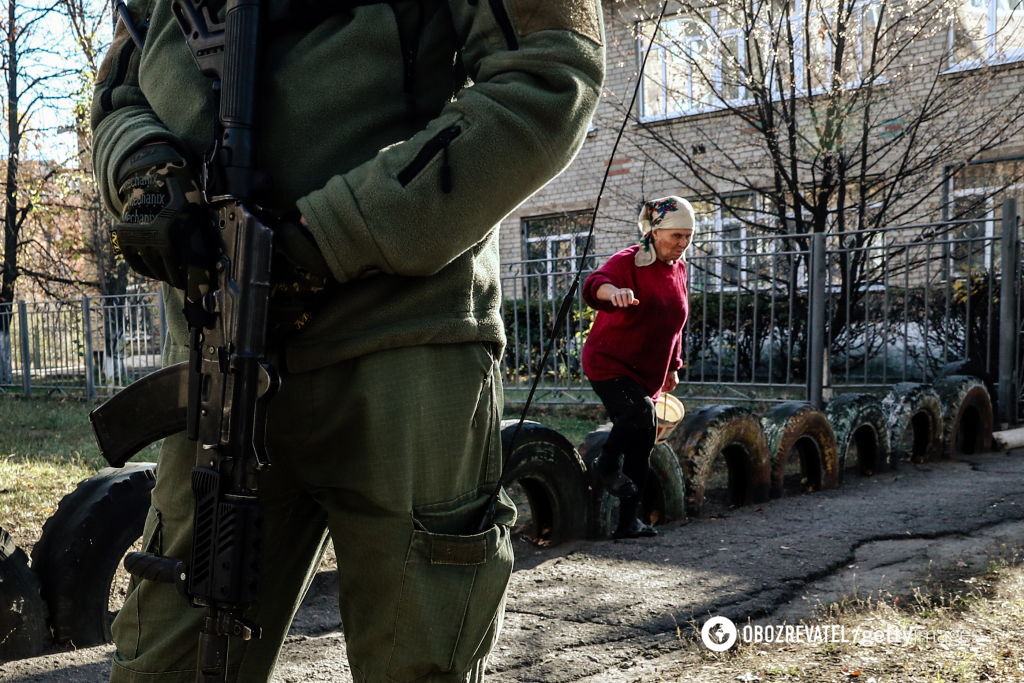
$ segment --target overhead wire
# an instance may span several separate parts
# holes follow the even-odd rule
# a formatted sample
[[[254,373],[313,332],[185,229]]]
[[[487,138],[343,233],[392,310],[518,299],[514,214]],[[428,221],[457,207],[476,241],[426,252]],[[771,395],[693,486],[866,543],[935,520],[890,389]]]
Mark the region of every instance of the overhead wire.
[[[540,362],[537,366],[530,389],[510,441],[510,447],[514,448],[533,401],[543,372],[548,362],[555,342],[561,332],[578,292],[581,278],[592,243],[596,220],[615,156],[639,94],[648,60],[666,11],[669,0],[663,0],[651,37],[646,47],[638,69],[637,79],[628,105],[618,130],[607,162],[591,216],[586,240],[576,268],[574,277],[561,303],[550,331],[549,338]],[[491,524],[497,500],[503,487],[506,468],[503,467],[502,474],[487,504],[480,528],[484,530]]]

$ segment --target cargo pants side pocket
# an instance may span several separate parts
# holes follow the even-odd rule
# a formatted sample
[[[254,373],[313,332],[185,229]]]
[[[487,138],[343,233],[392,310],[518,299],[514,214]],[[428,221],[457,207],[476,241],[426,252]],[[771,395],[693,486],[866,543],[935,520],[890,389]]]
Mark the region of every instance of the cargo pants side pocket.
[[[405,562],[400,601],[396,617],[394,645],[388,667],[388,677],[399,682],[438,674],[451,674],[453,680],[461,680],[490,650],[498,634],[503,616],[505,595],[513,564],[509,525],[514,519],[515,509],[504,495],[498,502],[494,523],[483,532],[462,534],[433,531],[475,527],[486,499],[480,498],[448,512],[418,511]]]

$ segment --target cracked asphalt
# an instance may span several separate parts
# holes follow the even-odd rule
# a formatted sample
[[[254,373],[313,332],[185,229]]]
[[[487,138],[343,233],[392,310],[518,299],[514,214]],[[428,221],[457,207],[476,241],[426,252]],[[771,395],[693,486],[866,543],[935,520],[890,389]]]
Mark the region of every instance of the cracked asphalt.
[[[907,592],[934,572],[982,570],[993,557],[1024,547],[1024,449],[917,465],[906,463],[896,470],[864,478],[849,473],[841,488],[771,501],[663,527],[657,539],[581,542],[543,550],[523,543],[517,546],[517,568],[513,575],[502,637],[489,665],[490,682],[658,680],[682,647],[676,629],[691,629],[713,615],[772,624],[791,623],[809,615],[813,607],[847,596]],[[321,572],[294,624],[272,681],[350,681],[336,606],[333,573]],[[11,681],[90,681],[106,679],[111,647],[105,646],[0,665],[0,678]]]

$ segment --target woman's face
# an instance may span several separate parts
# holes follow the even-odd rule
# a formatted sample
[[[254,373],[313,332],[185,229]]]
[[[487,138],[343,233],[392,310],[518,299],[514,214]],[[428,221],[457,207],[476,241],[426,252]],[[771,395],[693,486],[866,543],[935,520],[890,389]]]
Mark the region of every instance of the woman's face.
[[[679,259],[691,242],[693,231],[689,229],[674,229],[670,230],[664,229],[656,230],[652,232],[653,245],[658,259],[664,262],[673,262]]]

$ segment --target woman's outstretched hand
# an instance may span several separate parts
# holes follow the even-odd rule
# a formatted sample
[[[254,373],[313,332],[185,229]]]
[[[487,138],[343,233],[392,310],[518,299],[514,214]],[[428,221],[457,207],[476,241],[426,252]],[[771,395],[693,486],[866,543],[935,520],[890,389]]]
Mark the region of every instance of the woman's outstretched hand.
[[[596,294],[597,298],[603,300],[611,302],[614,306],[622,308],[637,305],[640,303],[632,289],[628,288],[619,288],[609,283],[604,283],[598,290]]]

